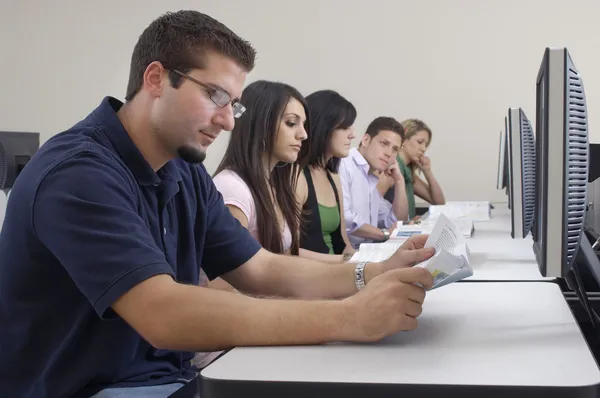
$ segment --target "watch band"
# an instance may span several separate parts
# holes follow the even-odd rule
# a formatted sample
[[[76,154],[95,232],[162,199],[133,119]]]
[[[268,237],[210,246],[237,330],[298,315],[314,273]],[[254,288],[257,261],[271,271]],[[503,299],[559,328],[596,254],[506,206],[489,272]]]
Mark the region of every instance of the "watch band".
[[[365,266],[369,263],[367,262],[361,262],[356,264],[355,271],[355,283],[356,287],[359,291],[364,288],[366,283],[365,284],[364,272]]]
[[[390,238],[390,234],[389,230],[385,229],[381,229],[382,233],[383,231],[384,237],[384,241],[386,241]]]

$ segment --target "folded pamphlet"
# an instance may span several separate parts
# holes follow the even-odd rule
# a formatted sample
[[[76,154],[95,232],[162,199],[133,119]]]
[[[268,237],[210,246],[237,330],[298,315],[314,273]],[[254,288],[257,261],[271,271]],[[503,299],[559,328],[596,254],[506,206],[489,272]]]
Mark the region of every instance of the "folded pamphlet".
[[[436,251],[433,257],[414,266],[428,269],[432,275],[434,280],[431,290],[463,279],[473,275],[473,270],[470,263],[468,247],[463,236],[459,231],[455,223],[443,214],[441,214],[426,242],[425,248],[433,247]]]

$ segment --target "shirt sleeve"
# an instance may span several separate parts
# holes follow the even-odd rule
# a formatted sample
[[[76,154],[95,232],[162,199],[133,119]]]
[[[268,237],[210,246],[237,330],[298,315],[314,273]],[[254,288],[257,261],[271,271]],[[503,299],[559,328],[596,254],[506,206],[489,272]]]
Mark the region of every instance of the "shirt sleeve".
[[[392,226],[396,224],[398,220],[394,213],[393,209],[393,205],[389,201],[382,197],[378,191],[374,193],[379,196],[378,217],[378,228],[385,228],[389,229]]]
[[[141,282],[158,274],[173,274],[173,270],[167,262],[163,252],[156,244],[147,226],[137,211],[137,200],[131,183],[122,170],[99,155],[91,152],[82,152],[60,162],[46,175],[38,186],[34,200],[32,220],[33,228],[39,239],[58,260],[100,317],[110,317],[115,314],[109,308],[119,297]]]
[[[351,189],[352,176],[349,170],[348,170],[344,161],[340,163],[339,173],[343,194],[344,212],[344,216],[347,234],[352,234],[363,225],[367,223],[355,208],[356,204],[353,200]]]
[[[239,222],[226,207],[223,197],[218,190],[208,174],[202,166],[203,186],[206,191],[208,219],[204,254],[202,267],[211,280],[244,264],[254,256],[262,247]]]
[[[252,229],[256,222],[255,216],[256,212],[254,201],[250,190],[246,184],[235,174],[229,170],[225,170],[218,174],[213,180],[214,184],[221,195],[224,204],[234,206],[240,209],[244,214],[248,221],[249,229]]]

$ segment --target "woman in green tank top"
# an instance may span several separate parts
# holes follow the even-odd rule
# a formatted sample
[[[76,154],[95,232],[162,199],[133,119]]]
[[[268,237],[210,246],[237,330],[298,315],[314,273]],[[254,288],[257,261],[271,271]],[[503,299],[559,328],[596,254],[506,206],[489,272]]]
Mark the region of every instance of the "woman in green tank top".
[[[356,108],[337,92],[330,90],[321,90],[306,96],[311,122],[306,145],[302,146],[298,161],[304,168],[298,179],[297,197],[303,206],[304,218],[300,246],[302,250],[323,255],[342,261],[354,252],[347,236],[343,211],[343,194],[338,173],[340,158],[349,156],[352,141],[355,137],[353,126],[356,116]]]
[[[341,219],[339,210],[337,206],[325,206],[318,203],[319,214],[324,242],[329,250],[329,254],[335,254],[332,242],[332,234],[339,228]]]
[[[431,160],[424,154],[431,143],[432,135],[432,131],[423,121],[416,119],[408,119],[401,123],[405,129],[403,144],[401,149],[398,154],[397,159],[400,170],[404,177],[405,182],[409,213],[409,218],[412,219],[416,216],[415,201],[415,195],[433,205],[440,205],[445,203],[444,194],[431,169]],[[422,173],[425,180],[418,176],[418,172]]]

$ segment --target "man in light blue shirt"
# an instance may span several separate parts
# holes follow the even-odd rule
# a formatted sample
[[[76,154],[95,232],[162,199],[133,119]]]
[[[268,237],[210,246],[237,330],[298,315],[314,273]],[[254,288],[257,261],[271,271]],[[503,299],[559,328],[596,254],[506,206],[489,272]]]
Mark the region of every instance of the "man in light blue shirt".
[[[361,243],[386,240],[389,236],[389,229],[394,228],[398,220],[406,220],[408,216],[408,205],[403,177],[395,160],[398,152],[402,145],[404,130],[401,124],[392,117],[377,117],[368,127],[362,139],[358,149],[352,149],[349,156],[341,160],[339,172],[343,191],[344,213],[347,234],[353,247],[357,248]],[[377,187],[381,173],[393,179],[395,194],[393,204],[383,198]]]

